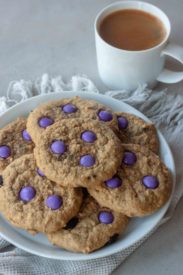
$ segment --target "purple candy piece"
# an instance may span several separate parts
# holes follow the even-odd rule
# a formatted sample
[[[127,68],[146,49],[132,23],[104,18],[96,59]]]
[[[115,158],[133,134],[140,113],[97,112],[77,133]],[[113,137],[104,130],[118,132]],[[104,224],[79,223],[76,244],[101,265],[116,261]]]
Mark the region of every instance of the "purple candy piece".
[[[105,182],[106,186],[110,188],[117,188],[121,186],[122,185],[122,181],[121,178],[117,177],[119,176],[115,176],[110,179],[106,181]]]
[[[124,154],[124,156],[122,162],[127,165],[131,165],[135,164],[135,163],[137,160],[136,154],[132,152],[128,151],[127,150]]]
[[[113,222],[114,218],[113,214],[111,212],[105,211],[101,211],[99,214],[98,218],[101,223],[106,224],[111,224]]]
[[[111,121],[113,118],[112,114],[109,112],[104,110],[100,110],[102,111],[99,111],[98,115],[100,120],[107,122],[107,121]]]
[[[53,209],[51,210],[56,210],[60,208],[63,202],[61,197],[57,195],[51,195],[47,197],[46,202],[47,207]]]
[[[116,118],[118,119],[118,123],[119,129],[126,129],[128,126],[128,120],[124,117],[121,116],[121,117]]]
[[[11,150],[9,146],[3,145],[1,146],[0,147],[0,158],[6,159],[7,158],[11,155]]]
[[[31,201],[35,196],[36,194],[36,190],[31,186],[27,186],[25,187],[24,187],[20,190],[19,197],[22,201],[27,202]]]
[[[45,177],[45,175],[39,168],[35,169],[37,170],[37,172],[41,177]]]
[[[94,165],[95,163],[95,158],[92,156],[88,154],[89,155],[85,155],[80,158],[80,164],[85,167],[90,167]]]
[[[25,141],[32,141],[32,139],[30,135],[26,129],[25,128],[22,132],[22,136]]]
[[[142,182],[144,185],[146,187],[150,189],[154,189],[158,187],[159,186],[159,182],[157,178],[158,177],[148,175],[146,176],[144,176],[142,180]]]
[[[48,117],[42,117],[41,119],[40,117],[38,124],[39,122],[39,126],[42,128],[45,128],[53,124],[54,122],[54,120]]]
[[[73,113],[77,111],[77,107],[74,105],[70,103],[67,104],[62,107],[62,109],[64,112],[65,113]]]
[[[66,146],[64,142],[60,140],[55,140],[57,141],[53,141],[51,145],[51,151],[56,154],[64,154],[62,153],[66,152]]]
[[[96,139],[97,138],[95,133],[92,131],[84,131],[81,136],[82,140],[84,140],[86,142],[93,143]]]

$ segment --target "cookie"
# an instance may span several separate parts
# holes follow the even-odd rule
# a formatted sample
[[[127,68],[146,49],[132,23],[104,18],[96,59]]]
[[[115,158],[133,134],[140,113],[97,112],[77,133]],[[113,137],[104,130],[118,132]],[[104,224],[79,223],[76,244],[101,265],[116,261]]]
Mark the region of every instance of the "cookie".
[[[38,168],[34,159],[33,154],[27,154],[13,161],[4,171],[2,175],[3,179],[3,185],[0,189],[0,210],[9,221],[14,225],[32,232],[53,232],[63,228],[72,217],[76,215],[80,208],[82,201],[82,189],[64,188],[59,185],[52,182],[46,178],[42,171]]]
[[[26,129],[26,119],[22,117],[19,117],[14,121],[9,124],[0,130],[0,175],[2,172],[6,167],[8,165],[15,159],[25,154],[32,153],[34,145],[29,134]]]
[[[123,233],[128,223],[128,218],[124,215],[110,210],[110,209],[99,206],[99,205],[94,199],[89,196],[89,197],[85,199],[83,203],[80,211],[77,216],[70,220],[66,228],[53,233],[47,235],[50,242],[59,247],[76,252],[89,253],[102,247],[108,243],[110,243],[115,240],[118,235],[119,234]]]
[[[122,159],[122,163],[116,174],[112,177],[100,184],[88,189],[89,193],[103,206],[109,207],[115,211],[122,213],[130,217],[137,216],[142,216],[151,214],[164,205],[170,197],[172,189],[172,178],[170,172],[157,155],[151,151],[139,145],[133,145],[127,144],[123,146],[124,150],[124,155]]]
[[[35,157],[38,165],[49,179],[65,186],[73,186],[75,187],[80,186],[87,187],[92,186],[112,176],[116,172],[121,161],[122,149],[120,141],[108,126],[95,120],[81,119],[66,119],[56,123],[48,128],[42,133],[41,138],[34,150]]]
[[[97,120],[109,126],[114,130],[117,131],[118,125],[116,116],[109,107],[103,105],[98,102],[91,100],[83,99],[77,96],[76,97],[68,98],[50,102],[41,105],[30,113],[27,124],[27,128],[33,139],[36,144],[39,139],[42,132],[48,127],[58,121],[61,121],[62,119],[79,118],[85,118]]]
[[[127,144],[138,144],[142,146],[145,146],[151,150],[155,153],[158,153],[159,149],[159,142],[156,129],[154,125],[151,123],[146,122],[142,119],[134,115],[128,113],[122,112],[118,112],[120,113],[116,113],[118,121],[119,133],[118,135],[122,142],[122,143]]]

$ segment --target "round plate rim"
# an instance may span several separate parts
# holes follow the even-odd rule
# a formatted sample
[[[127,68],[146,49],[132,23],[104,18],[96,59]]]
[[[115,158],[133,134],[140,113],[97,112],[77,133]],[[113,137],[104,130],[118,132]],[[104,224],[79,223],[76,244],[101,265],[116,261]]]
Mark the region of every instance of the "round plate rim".
[[[157,128],[158,134],[164,144],[167,148],[169,156],[171,160],[171,169],[173,180],[173,188],[171,196],[167,203],[159,210],[154,214],[159,213],[159,218],[154,225],[150,228],[142,235],[132,243],[128,245],[121,247],[115,245],[117,242],[111,245],[111,249],[106,252],[103,248],[89,254],[76,253],[70,252],[71,256],[70,257],[62,255],[56,256],[52,254],[49,254],[44,251],[40,251],[34,250],[20,243],[13,239],[8,237],[7,235],[0,232],[0,236],[9,242],[18,247],[26,251],[36,255],[45,257],[53,259],[78,261],[79,260],[86,260],[95,259],[108,256],[116,253],[122,251],[131,246],[135,243],[140,241],[146,235],[152,231],[158,224],[165,214],[170,204],[174,190],[175,186],[176,173],[174,159],[171,151],[169,146],[161,132]],[[23,106],[27,104],[27,107],[29,102],[40,101],[38,100],[43,99],[43,102],[47,102],[52,95],[53,97],[50,101],[55,100],[59,98],[65,98],[74,96],[78,95],[84,98],[88,98],[100,101],[100,100],[109,101],[107,105],[110,105],[112,101],[115,104],[121,104],[122,108],[124,106],[130,109],[130,114],[132,110],[134,113],[148,122],[152,122],[146,116],[135,108],[124,102],[118,100],[107,95],[90,92],[79,91],[75,92],[71,91],[64,91],[60,92],[56,92],[47,94],[39,95],[29,98],[24,101],[17,104],[11,107],[4,113],[0,117],[0,126],[2,121],[5,116],[12,112],[17,110]],[[1,227],[2,218],[0,214],[0,225]],[[15,231],[14,227],[10,225],[11,227]]]

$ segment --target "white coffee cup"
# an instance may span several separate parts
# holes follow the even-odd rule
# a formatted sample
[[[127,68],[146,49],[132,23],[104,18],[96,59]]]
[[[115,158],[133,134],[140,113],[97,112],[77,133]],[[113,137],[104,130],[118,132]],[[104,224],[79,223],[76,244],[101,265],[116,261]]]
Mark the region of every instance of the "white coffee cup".
[[[183,63],[183,48],[177,45],[168,43],[168,41],[171,29],[170,21],[164,12],[157,7],[148,3],[137,1],[120,1],[112,4],[103,9],[97,16],[95,22],[95,35],[97,59],[99,75],[106,86],[107,86],[111,89],[122,89],[133,90],[142,84],[146,84],[150,87],[154,87],[158,81],[165,83],[175,83],[183,80],[183,72],[175,72],[165,69],[164,68],[165,58],[166,54]],[[162,42],[153,48],[139,51],[130,51],[117,48],[109,44],[102,39],[99,33],[99,27],[102,20],[111,13],[123,9],[135,9],[144,11],[156,16],[162,21],[166,30],[166,35]]]

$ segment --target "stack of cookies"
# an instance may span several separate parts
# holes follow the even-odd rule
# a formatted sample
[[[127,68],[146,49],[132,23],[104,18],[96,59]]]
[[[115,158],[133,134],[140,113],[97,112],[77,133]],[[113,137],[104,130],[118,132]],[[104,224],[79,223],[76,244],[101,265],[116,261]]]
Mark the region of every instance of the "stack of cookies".
[[[27,119],[19,118],[0,130],[0,210],[9,222],[34,234],[38,232],[44,233],[52,243],[62,248],[77,252],[89,253],[115,241],[118,236],[123,233],[127,226],[130,217],[140,217],[151,214],[164,205],[170,196],[172,188],[171,174],[158,156],[158,137],[154,126],[131,114],[125,113],[115,113],[109,108],[95,101],[74,97],[67,99],[63,99],[41,105],[30,113]]]

